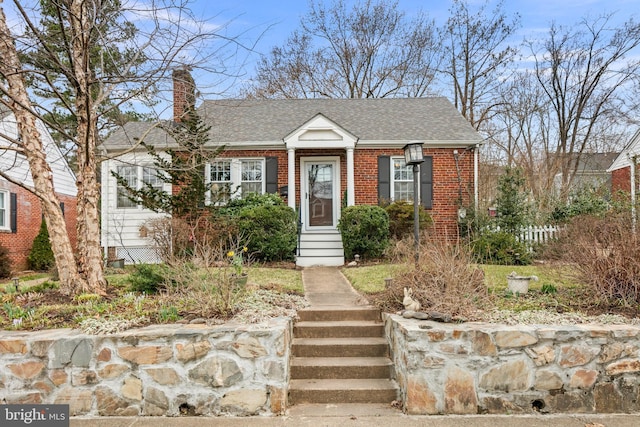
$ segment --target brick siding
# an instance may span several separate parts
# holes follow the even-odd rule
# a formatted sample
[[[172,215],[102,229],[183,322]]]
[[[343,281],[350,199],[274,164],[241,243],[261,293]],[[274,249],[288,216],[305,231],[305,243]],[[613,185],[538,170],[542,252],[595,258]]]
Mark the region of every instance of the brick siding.
[[[9,231],[0,231],[0,244],[8,249],[10,258],[12,265],[12,271],[16,272],[21,271],[27,268],[27,257],[32,246],[33,242],[39,231],[42,219],[42,212],[40,200],[35,195],[20,187],[9,183],[3,182],[3,189],[17,194],[17,233],[12,233]],[[76,197],[59,195],[61,203],[64,203],[64,212],[67,230],[72,245],[75,249],[77,243],[76,232],[77,210]]]
[[[458,237],[457,213],[460,203],[464,206],[470,206],[473,201],[473,151],[465,152],[463,148],[458,149],[460,178],[457,172],[453,148],[446,148],[437,149],[425,147],[424,156],[433,156],[433,207],[429,212],[434,222],[431,232],[434,238],[452,240]],[[402,149],[356,149],[354,153],[355,203],[359,204],[378,205],[378,173],[377,160],[378,156],[403,156]],[[218,157],[278,157],[278,188],[287,185],[287,167],[288,163],[287,152],[283,150],[227,150]],[[315,149],[311,150],[297,149],[296,154],[296,164],[299,168],[300,157],[323,156],[334,156],[340,158],[341,170],[341,196],[346,191],[347,181],[346,172],[346,153],[343,149],[329,150]],[[297,194],[296,206],[300,204],[300,174],[298,169],[295,174]]]
[[[626,167],[620,169],[614,170],[611,175],[611,189],[614,194],[618,191],[631,192],[630,179],[631,176],[630,171],[630,167]]]

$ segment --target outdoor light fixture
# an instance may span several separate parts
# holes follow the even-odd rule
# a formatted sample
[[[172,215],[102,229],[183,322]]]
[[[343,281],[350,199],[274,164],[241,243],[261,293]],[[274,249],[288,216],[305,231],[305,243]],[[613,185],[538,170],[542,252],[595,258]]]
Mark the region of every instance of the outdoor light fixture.
[[[404,148],[405,164],[413,166],[413,192],[414,214],[414,248],[415,252],[414,254],[416,267],[418,265],[419,259],[419,211],[418,204],[419,200],[418,193],[418,187],[419,165],[424,162],[423,150],[422,149],[423,141],[410,141]]]
[[[408,165],[413,165],[414,167],[425,161],[424,160],[422,148],[423,142],[421,141],[412,141],[403,147],[404,152],[405,162]]]
[[[14,279],[13,277],[13,282],[16,292],[20,291],[19,290],[19,278],[15,277]]]

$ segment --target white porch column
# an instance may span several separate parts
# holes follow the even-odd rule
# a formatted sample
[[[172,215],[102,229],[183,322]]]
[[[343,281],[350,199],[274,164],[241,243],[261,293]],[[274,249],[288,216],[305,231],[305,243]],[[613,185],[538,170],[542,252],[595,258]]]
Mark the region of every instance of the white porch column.
[[[347,206],[355,206],[355,194],[354,161],[354,147],[347,147],[346,150],[347,174]]]
[[[296,175],[295,166],[295,148],[288,148],[288,180],[287,184],[288,188],[288,206],[295,210],[296,206],[296,194],[295,179]]]

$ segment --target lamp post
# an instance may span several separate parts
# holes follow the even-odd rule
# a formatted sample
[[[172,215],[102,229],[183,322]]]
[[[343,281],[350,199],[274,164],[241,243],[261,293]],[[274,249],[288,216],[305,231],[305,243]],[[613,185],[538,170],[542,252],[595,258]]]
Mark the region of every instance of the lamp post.
[[[419,201],[418,188],[419,166],[424,160],[422,148],[423,142],[421,141],[410,141],[404,148],[405,164],[413,166],[413,193],[414,215],[414,247],[415,251],[414,255],[416,267],[418,265],[419,257]]]

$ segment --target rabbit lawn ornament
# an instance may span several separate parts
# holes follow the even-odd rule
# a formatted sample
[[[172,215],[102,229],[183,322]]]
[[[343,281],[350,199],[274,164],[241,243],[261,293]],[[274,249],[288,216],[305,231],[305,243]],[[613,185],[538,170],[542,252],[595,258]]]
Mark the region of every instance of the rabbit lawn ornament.
[[[404,291],[404,295],[403,304],[405,308],[405,310],[412,311],[416,312],[420,310],[420,303],[417,301],[413,299],[412,294],[413,296],[412,289],[410,288],[406,288],[405,286]]]

